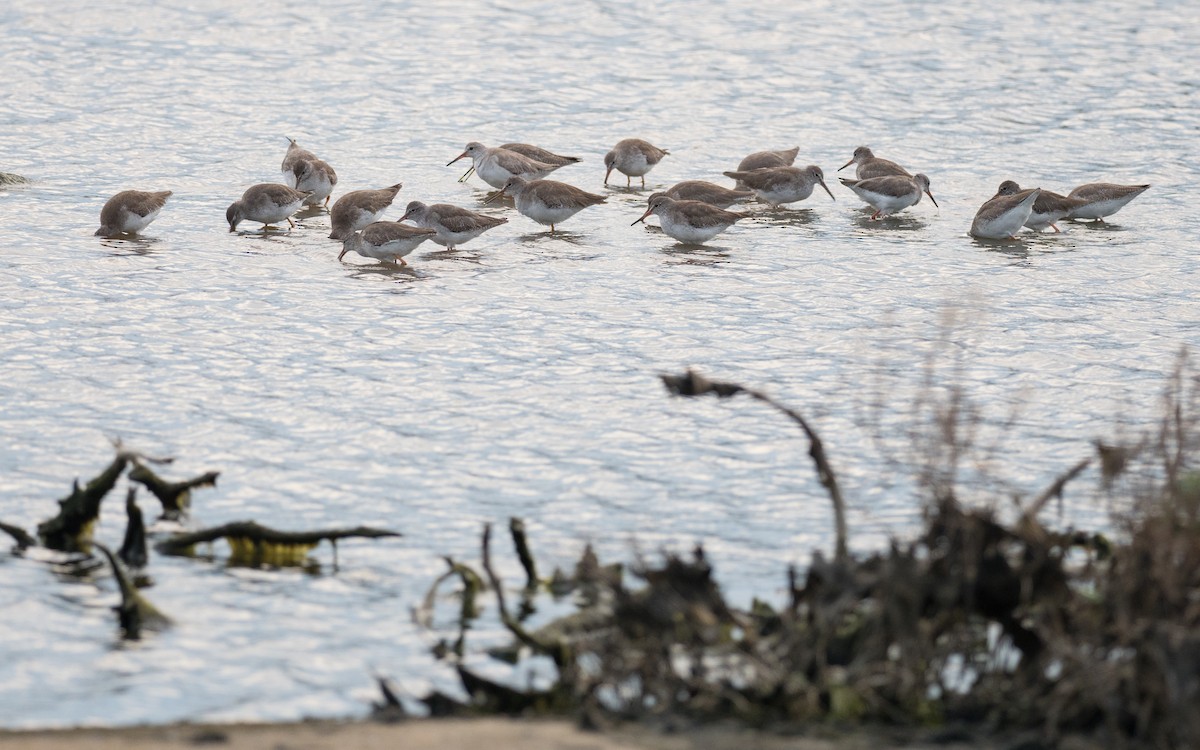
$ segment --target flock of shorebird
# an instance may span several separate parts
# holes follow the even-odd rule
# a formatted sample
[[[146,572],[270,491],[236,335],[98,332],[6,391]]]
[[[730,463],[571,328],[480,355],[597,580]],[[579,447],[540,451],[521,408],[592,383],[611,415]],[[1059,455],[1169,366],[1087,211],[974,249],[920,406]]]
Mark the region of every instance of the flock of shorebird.
[[[799,148],[757,152],[743,158],[737,169],[723,174],[736,182],[732,189],[702,180],[689,180],[650,195],[646,211],[634,224],[656,214],[665,234],[683,243],[704,243],[751,214],[727,211],[735,202],[753,197],[774,207],[807,199],[818,184],[834,199],[819,166],[793,167]],[[343,242],[339,260],[352,251],[366,257],[405,264],[404,258],[426,239],[451,249],[508,220],[451,205],[411,201],[398,221],[381,220],[402,187],[399,183],[383,189],[352,191],[341,196],[331,207],[332,239]],[[486,202],[510,195],[518,212],[555,232],[555,227],[585,208],[606,202],[606,197],[545,176],[580,159],[558,155],[530,144],[510,143],[492,149],[473,141],[448,165],[469,157],[473,165],[458,180],[463,183],[473,173],[497,190]],[[1104,221],[1150,186],[1086,183],[1065,196],[1038,188],[1022,190],[1016,182],[1004,181],[995,195],[980,207],[969,230],[972,236],[989,239],[1013,239],[1023,226],[1039,231],[1065,218]],[[294,228],[292,217],[302,206],[327,206],[339,178],[330,165],[291,139],[280,169],[285,184],[255,184],[226,210],[231,233],[244,221],[263,223],[264,229],[285,220]],[[919,203],[924,193],[936,205],[926,174],[913,174],[895,162],[875,156],[869,147],[861,146],[841,169],[855,165],[857,178],[839,180],[875,210],[870,219],[878,220]],[[172,191],[148,192],[129,190],[114,195],[102,208],[97,235],[109,237],[137,233],[151,223],[161,211]],[[627,176],[627,187],[636,176],[645,188],[645,175],[670,152],[632,137],[618,142],[605,157],[605,186],[615,170]]]

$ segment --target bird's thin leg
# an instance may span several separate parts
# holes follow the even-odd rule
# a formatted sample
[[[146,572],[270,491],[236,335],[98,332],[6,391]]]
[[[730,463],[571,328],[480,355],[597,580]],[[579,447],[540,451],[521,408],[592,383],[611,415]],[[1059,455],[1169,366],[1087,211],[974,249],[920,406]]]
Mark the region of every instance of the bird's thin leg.
[[[1061,233],[1061,230],[1053,223],[1049,224],[1053,230],[1057,233]]]
[[[295,229],[296,225],[291,218],[292,217],[287,217],[287,220],[289,224],[290,228]]]

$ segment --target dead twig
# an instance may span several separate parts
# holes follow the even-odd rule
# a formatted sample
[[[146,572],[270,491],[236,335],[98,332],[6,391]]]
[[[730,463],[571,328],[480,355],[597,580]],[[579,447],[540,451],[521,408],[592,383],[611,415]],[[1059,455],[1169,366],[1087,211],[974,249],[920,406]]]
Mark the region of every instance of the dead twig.
[[[848,555],[848,532],[844,501],[833,469],[824,450],[823,442],[802,415],[760,391],[742,386],[738,384],[712,381],[690,369],[682,375],[659,375],[669,392],[676,395],[691,397],[712,393],[721,398],[729,398],[741,392],[774,408],[787,416],[799,425],[809,440],[809,456],[814,462],[819,480],[828,493],[833,506],[836,538],[835,555],[837,559],[845,559]]]

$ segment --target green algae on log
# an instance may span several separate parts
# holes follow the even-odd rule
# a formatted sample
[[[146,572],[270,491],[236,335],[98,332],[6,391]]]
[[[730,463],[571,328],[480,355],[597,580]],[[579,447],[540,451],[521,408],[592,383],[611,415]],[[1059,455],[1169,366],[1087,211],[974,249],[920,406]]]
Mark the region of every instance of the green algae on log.
[[[192,555],[195,545],[212,542],[224,538],[231,547],[230,563],[250,566],[269,565],[284,567],[302,566],[308,552],[327,539],[335,546],[338,539],[355,537],[370,538],[399,537],[401,533],[362,526],[350,528],[294,532],[282,531],[263,526],[253,521],[239,521],[197,531],[175,535],[158,543],[155,548],[166,555]]]

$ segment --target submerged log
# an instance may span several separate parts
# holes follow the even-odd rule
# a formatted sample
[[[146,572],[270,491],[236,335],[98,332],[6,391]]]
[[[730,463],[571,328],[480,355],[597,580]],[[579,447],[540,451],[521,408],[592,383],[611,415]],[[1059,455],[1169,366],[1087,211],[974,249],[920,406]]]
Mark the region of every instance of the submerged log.
[[[137,589],[121,561],[104,545],[94,541],[93,546],[100,550],[108,560],[118,584],[121,595],[121,603],[115,607],[124,639],[135,640],[139,638],[143,629],[155,630],[165,628],[171,624],[171,620],[150,603]]]
[[[232,563],[250,565],[301,566],[308,553],[323,540],[328,540],[335,545],[338,539],[354,537],[369,538],[398,537],[403,535],[394,531],[364,527],[294,532],[282,531],[263,526],[253,521],[239,521],[188,533],[178,534],[158,543],[155,548],[164,554],[179,555],[192,555],[195,545],[212,542],[224,538],[230,544]]]
[[[52,549],[68,552],[79,552],[90,553],[92,533],[99,514],[102,500],[115,485],[133,455],[122,450],[119,445],[117,455],[104,471],[81,488],[76,480],[71,495],[58,501],[61,508],[58,515],[38,525],[37,533],[43,544]]]
[[[209,472],[188,480],[177,482],[169,482],[161,478],[148,467],[136,460],[128,475],[130,480],[141,483],[161,502],[163,510],[163,518],[175,520],[187,514],[191,504],[191,491],[196,488],[215,487],[219,472]]]

